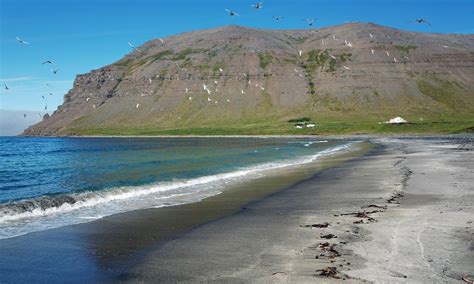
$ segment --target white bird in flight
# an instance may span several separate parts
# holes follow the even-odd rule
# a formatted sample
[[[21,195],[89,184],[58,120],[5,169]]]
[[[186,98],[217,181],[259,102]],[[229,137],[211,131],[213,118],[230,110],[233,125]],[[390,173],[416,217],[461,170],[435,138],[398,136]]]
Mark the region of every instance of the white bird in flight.
[[[394,57],[393,59],[396,64],[398,61],[395,57]]]
[[[340,39],[337,39],[335,35],[333,35],[333,39],[334,41],[338,41]]]
[[[189,91],[189,89],[187,88],[185,88],[185,93],[188,93]]]
[[[343,64],[343,68],[346,70],[350,70],[350,68],[344,65]]]
[[[205,84],[203,84],[203,88],[208,94],[209,96],[211,93],[211,92]]]
[[[331,58],[335,60],[337,59],[334,55],[330,55]]]
[[[6,84],[5,82],[4,84],[5,90],[9,90],[9,88]]]
[[[245,92],[242,88],[241,93],[241,94],[245,94]]]
[[[374,37],[372,33],[369,33],[370,38],[372,38],[373,40]]]
[[[86,101],[87,103],[90,99],[88,96],[86,99]]]
[[[132,44],[133,43],[128,42],[128,45],[133,49],[136,51],[140,52],[140,50]]]
[[[16,39],[19,43],[23,44],[28,45],[31,43],[25,41],[21,39],[17,36],[16,35]]]
[[[208,102],[211,102],[213,100],[209,97],[207,98]]]
[[[304,19],[304,20],[309,26],[313,26],[313,25],[315,21],[315,19]]]
[[[299,55],[301,58],[302,54],[302,50],[299,50]]]
[[[163,44],[164,44],[164,40],[162,38],[158,38],[159,41]]]
[[[250,5],[253,7],[257,9],[262,9],[263,7],[264,2],[263,4],[263,2],[259,2],[253,5]]]
[[[219,68],[219,71],[222,73],[225,71],[221,68]]]
[[[233,17],[234,16],[241,16],[239,14],[231,10],[227,9],[224,10],[229,13],[229,15]]]
[[[387,51],[386,50],[386,54],[389,58],[390,57],[390,53]]]
[[[137,110],[140,106],[140,104],[138,102],[136,105]]]
[[[346,40],[345,41],[345,45],[349,47],[350,48],[351,48],[354,46],[351,44],[352,43]]]
[[[375,52],[372,48],[371,51],[372,56]]]
[[[188,100],[191,101],[192,101],[192,97],[189,97]]]
[[[41,63],[44,65],[45,64],[54,64],[53,61],[49,60],[47,60]]]

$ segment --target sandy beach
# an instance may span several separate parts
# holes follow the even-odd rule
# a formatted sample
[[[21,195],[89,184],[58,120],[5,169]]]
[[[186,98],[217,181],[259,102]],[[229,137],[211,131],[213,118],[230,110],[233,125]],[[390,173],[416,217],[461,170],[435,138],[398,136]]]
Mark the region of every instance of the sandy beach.
[[[472,145],[463,145],[453,141],[413,139],[405,140],[384,139],[376,141],[380,145],[367,155],[334,168],[326,170],[271,197],[247,206],[238,214],[200,227],[178,239],[167,243],[149,255],[121,279],[132,282],[150,282],[154,280],[191,282],[198,281],[239,282],[289,282],[293,283],[339,281],[364,282],[407,282],[418,283],[463,282],[463,278],[470,279],[474,273],[473,236],[474,209],[473,205],[474,159]]]
[[[353,153],[334,156],[311,166],[281,170],[248,183],[243,183],[221,194],[196,203],[155,209],[139,210],[111,216],[93,222],[37,232],[0,241],[0,283],[37,282],[64,282],[64,275],[68,275],[66,282],[131,282],[135,283],[164,282],[195,282],[266,283],[363,282],[460,283],[473,278],[474,200],[474,146],[471,140],[450,137],[413,138],[374,138]],[[18,273],[26,267],[30,270],[26,274]]]

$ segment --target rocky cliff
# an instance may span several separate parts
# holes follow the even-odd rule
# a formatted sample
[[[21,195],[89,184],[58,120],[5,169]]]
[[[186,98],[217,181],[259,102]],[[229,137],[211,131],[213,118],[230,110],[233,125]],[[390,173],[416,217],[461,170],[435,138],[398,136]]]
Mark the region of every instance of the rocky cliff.
[[[403,116],[411,120],[427,120],[442,116],[473,116],[474,110],[474,35],[434,34],[408,32],[369,23],[355,23],[313,30],[264,30],[232,26],[180,34],[166,38],[163,43],[158,39],[149,41],[117,62],[83,75],[78,75],[71,90],[65,95],[63,104],[49,117],[27,129],[24,135],[136,134],[150,134],[164,130],[186,129],[193,133],[192,129],[236,129],[235,133],[256,133],[258,129],[274,129],[274,133],[284,133],[286,128],[294,128],[286,121],[301,117],[308,117],[315,121],[346,120],[378,121],[394,116]]]

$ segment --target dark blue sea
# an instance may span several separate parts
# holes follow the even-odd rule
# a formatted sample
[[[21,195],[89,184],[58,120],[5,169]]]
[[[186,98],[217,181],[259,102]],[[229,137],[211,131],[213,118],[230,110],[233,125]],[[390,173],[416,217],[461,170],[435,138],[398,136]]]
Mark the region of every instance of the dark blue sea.
[[[298,139],[294,138],[56,138],[0,137],[0,239],[21,235],[31,232],[91,221],[110,215],[140,209],[170,206],[198,201],[206,197],[219,194],[230,184],[256,178],[273,169],[312,162],[322,156],[329,155],[349,147],[353,142],[338,140],[322,140],[315,138]]]

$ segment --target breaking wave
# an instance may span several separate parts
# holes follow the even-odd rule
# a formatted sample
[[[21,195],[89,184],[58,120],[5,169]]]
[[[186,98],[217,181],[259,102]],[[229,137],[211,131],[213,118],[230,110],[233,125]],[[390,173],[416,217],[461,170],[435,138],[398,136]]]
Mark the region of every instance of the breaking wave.
[[[242,180],[242,177],[250,178],[258,176],[264,171],[313,162],[322,156],[327,156],[351,147],[355,142],[352,142],[321,151],[314,155],[296,159],[262,164],[255,166],[243,168],[235,171],[185,180],[178,180],[158,183],[141,186],[131,186],[114,188],[95,191],[90,191],[52,196],[45,196],[32,199],[0,204],[0,228],[8,228],[17,223],[25,224],[45,217],[50,218],[67,214],[73,212],[77,215],[87,209],[88,216],[75,216],[75,222],[69,217],[67,222],[55,222],[45,227],[39,226],[43,229],[58,227],[68,224],[86,222],[110,215],[138,209],[162,207],[198,201],[204,198],[220,193],[222,188],[230,182]],[[20,233],[8,233],[0,234],[0,238],[11,237]]]

